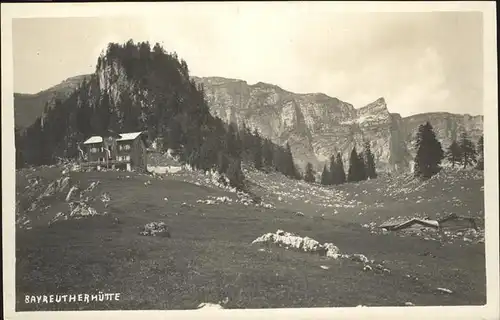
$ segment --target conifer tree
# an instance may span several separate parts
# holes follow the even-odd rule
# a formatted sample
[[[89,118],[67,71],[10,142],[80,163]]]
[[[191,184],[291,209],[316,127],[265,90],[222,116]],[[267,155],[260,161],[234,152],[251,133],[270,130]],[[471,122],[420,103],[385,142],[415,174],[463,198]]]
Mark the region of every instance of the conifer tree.
[[[477,146],[477,155],[478,155],[476,167],[479,170],[484,170],[484,145],[483,136],[482,134],[478,141]]]
[[[171,118],[165,131],[164,132],[164,139],[163,146],[164,144],[164,149],[172,149],[173,153],[175,154],[180,151],[181,143],[181,127],[177,120],[175,118]]]
[[[330,158],[329,169],[329,176],[327,182],[328,185],[335,185],[339,184],[339,174],[336,163],[335,156],[332,154]]]
[[[312,164],[308,162],[306,165],[304,176],[304,181],[311,183],[315,182],[315,173]]]
[[[238,158],[239,156],[239,149],[238,142],[237,131],[234,125],[230,124],[227,131],[225,139],[225,143],[226,149],[229,155],[233,157]]]
[[[347,177],[347,181],[350,182],[354,182],[359,181],[359,171],[358,164],[359,160],[358,156],[355,145],[351,152],[349,160],[349,165]]]
[[[457,142],[454,140],[450,145],[448,149],[445,154],[445,155],[449,162],[451,162],[453,168],[454,168],[456,163],[460,163],[461,162],[462,154],[461,149]]]
[[[217,166],[219,175],[220,174],[226,173],[228,169],[229,165],[229,161],[224,151],[219,151],[218,154],[218,159]]]
[[[286,144],[286,148],[284,153],[284,157],[285,175],[291,178],[297,179],[298,177],[291,150],[291,148],[288,142]]]
[[[375,167],[374,156],[372,152],[371,151],[370,144],[367,140],[365,143],[364,150],[364,159],[366,171],[366,174],[367,178],[374,179],[377,177],[376,169]]]
[[[476,160],[477,152],[473,142],[470,140],[465,132],[462,132],[460,140],[460,144],[461,156],[462,164],[464,169],[468,167],[466,166],[471,166]]]
[[[321,176],[321,184],[324,185],[330,185],[331,183],[331,175],[327,168],[327,166],[325,163]]]
[[[253,134],[254,138],[254,142],[252,144],[253,150],[253,161],[255,168],[259,170],[262,169],[263,164],[263,160],[261,140],[259,133],[257,129],[255,129]]]
[[[337,180],[338,184],[342,184],[346,182],[346,176],[343,163],[342,157],[340,152],[338,153],[337,153],[335,169],[337,176]]]
[[[262,149],[263,162],[264,166],[269,167],[267,168],[273,167],[273,154],[274,156],[273,146],[269,139],[264,139]]]
[[[431,177],[440,171],[440,165],[444,155],[441,144],[437,139],[432,126],[429,122],[427,122],[419,126],[417,134],[416,145],[417,150],[415,158],[415,162],[414,173],[416,177],[427,179]]]
[[[232,158],[227,171],[227,177],[231,186],[240,190],[244,190],[245,186],[244,182],[245,178],[243,173],[241,169],[241,160],[236,158]]]
[[[362,181],[367,179],[368,178],[367,173],[366,163],[365,161],[366,157],[364,151],[363,151],[358,154],[357,167],[358,176],[357,181]]]

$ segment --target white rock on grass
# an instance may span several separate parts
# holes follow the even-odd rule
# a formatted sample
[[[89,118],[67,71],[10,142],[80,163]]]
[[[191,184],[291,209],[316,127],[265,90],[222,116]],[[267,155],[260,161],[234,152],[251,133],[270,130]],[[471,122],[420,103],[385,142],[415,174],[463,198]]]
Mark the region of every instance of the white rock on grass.
[[[144,226],[142,232],[141,230],[140,235],[149,236],[157,236],[170,237],[170,233],[168,228],[166,224],[163,222],[150,222]]]
[[[369,261],[369,260],[365,255],[361,254],[353,254],[352,256],[351,254],[351,259],[355,261],[358,261],[364,263],[368,263]]]
[[[268,245],[272,244],[283,247],[287,248],[291,248],[302,251],[310,253],[317,253],[324,254],[328,257],[337,258],[339,253],[339,249],[331,243],[326,243],[322,245],[314,239],[307,237],[301,237],[297,235],[278,229],[276,233],[268,233],[261,236],[254,240],[251,244],[264,244]]]
[[[325,243],[323,246],[326,251],[326,256],[329,257],[333,258],[337,258],[340,252],[339,248],[332,243]]]
[[[436,290],[444,293],[451,294],[453,293],[452,290],[445,288],[438,287]]]
[[[224,309],[221,305],[212,303],[200,303],[197,309],[201,309],[205,310],[206,309],[210,309],[219,310]]]
[[[61,220],[76,219],[80,219],[84,217],[100,215],[97,211],[85,202],[83,201],[76,201],[68,203],[71,212],[67,213],[59,212],[49,223],[49,225],[57,221]]]
[[[78,188],[76,186],[72,186],[70,190],[69,190],[65,199],[66,202],[70,201],[71,198],[73,194],[73,192],[77,190]]]

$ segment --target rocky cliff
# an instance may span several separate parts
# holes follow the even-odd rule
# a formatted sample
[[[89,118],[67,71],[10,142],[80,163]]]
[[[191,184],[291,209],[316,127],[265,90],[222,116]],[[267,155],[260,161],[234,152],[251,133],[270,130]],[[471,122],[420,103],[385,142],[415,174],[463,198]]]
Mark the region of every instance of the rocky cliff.
[[[298,163],[302,168],[307,161],[312,162],[318,171],[332,153],[341,152],[347,165],[350,152],[354,145],[361,151],[364,141],[370,142],[379,171],[403,170],[408,169],[415,153],[414,144],[416,130],[420,124],[430,121],[442,143],[444,148],[464,129],[475,142],[482,133],[483,117],[442,113],[429,113],[402,118],[399,114],[390,113],[383,97],[364,107],[357,109],[350,104],[321,93],[299,94],[289,92],[275,85],[260,82],[252,86],[241,80],[216,77],[194,78],[196,82],[204,84],[205,94],[212,112],[227,122],[233,122],[239,125],[243,123],[252,128],[256,128],[265,136],[271,138],[275,143],[284,144],[287,140]]]

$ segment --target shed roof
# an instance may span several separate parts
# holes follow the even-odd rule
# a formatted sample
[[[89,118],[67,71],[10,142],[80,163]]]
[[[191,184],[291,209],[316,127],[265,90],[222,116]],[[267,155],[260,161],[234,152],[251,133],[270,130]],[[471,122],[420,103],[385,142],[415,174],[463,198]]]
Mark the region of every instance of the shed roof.
[[[435,220],[420,219],[414,218],[413,219],[409,219],[403,222],[399,221],[391,222],[386,222],[379,226],[381,228],[385,228],[391,230],[397,230],[401,229],[408,228],[416,224],[421,225],[427,227],[435,228],[439,228],[439,222]]]

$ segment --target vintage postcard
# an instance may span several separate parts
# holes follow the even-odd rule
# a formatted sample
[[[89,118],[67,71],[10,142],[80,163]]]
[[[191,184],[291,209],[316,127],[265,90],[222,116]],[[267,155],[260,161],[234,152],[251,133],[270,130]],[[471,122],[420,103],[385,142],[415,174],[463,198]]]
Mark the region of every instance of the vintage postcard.
[[[397,318],[498,319],[498,158],[496,18],[494,2],[312,2],[2,4],[2,220],[5,319],[52,319],[108,317],[267,319]]]

